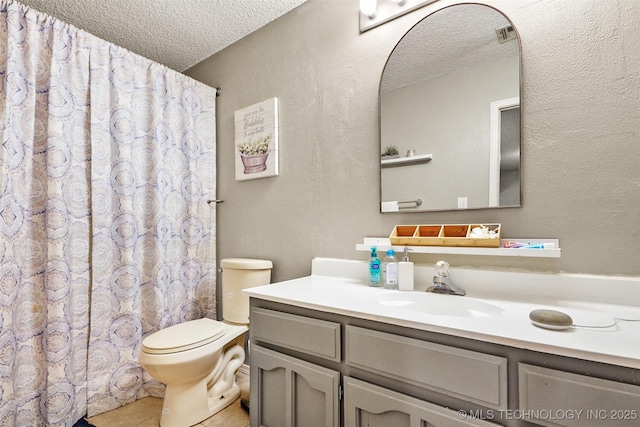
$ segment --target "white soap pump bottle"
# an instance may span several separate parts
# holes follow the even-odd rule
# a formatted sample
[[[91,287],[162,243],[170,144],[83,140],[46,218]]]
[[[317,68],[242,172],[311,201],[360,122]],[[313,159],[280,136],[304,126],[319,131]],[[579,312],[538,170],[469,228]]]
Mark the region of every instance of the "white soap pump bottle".
[[[398,264],[398,282],[399,290],[404,291],[414,291],[414,263],[409,261],[408,252],[410,250],[407,246],[404,249],[404,254],[401,261]]]

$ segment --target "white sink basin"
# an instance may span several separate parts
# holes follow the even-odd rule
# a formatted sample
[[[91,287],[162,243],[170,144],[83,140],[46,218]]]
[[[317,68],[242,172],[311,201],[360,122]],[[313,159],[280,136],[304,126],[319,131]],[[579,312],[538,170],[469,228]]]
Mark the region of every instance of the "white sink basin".
[[[386,292],[376,296],[377,302],[382,306],[414,311],[432,315],[447,316],[470,317],[475,318],[493,316],[499,316],[504,310],[500,307],[496,305],[464,296],[443,295],[424,292]]]

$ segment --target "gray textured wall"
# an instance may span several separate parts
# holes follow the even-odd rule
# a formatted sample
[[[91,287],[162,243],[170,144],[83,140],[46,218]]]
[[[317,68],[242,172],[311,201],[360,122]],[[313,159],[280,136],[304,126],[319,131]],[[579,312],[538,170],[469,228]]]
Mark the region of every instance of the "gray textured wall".
[[[218,207],[218,257],[258,257],[274,260],[273,280],[280,281],[309,274],[311,258],[321,256],[367,260],[367,254],[354,249],[364,236],[388,236],[395,224],[501,222],[505,237],[559,238],[563,253],[561,259],[539,259],[459,256],[445,257],[453,265],[522,269],[537,271],[605,274],[640,275],[640,3],[635,0],[493,0],[482,2],[497,7],[513,21],[522,39],[523,83],[523,207],[474,211],[401,214],[379,214],[378,84],[387,57],[404,32],[425,15],[457,1],[442,0],[368,32],[359,35],[358,0],[312,0],[188,70],[187,74],[209,85],[222,87],[223,93],[218,99],[218,197],[226,201]],[[279,97],[281,174],[276,177],[236,183],[234,176],[234,111],[273,96]],[[434,263],[440,256],[414,256],[414,262]]]

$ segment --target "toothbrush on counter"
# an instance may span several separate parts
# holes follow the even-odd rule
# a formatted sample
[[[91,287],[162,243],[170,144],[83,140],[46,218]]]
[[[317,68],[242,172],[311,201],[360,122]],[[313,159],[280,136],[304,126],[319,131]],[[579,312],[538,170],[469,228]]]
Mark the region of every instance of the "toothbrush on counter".
[[[512,248],[535,249],[555,249],[555,243],[550,242],[542,243],[527,243],[512,241],[507,241],[503,244],[505,248]]]

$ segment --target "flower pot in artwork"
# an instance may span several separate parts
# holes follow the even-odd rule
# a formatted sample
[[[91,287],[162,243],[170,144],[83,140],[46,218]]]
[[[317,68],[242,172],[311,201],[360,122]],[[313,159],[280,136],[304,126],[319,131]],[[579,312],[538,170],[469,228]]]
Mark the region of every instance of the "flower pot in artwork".
[[[248,174],[257,173],[264,171],[267,167],[266,162],[269,154],[271,150],[269,150],[263,154],[250,155],[240,154],[241,159],[244,167],[244,174]]]

